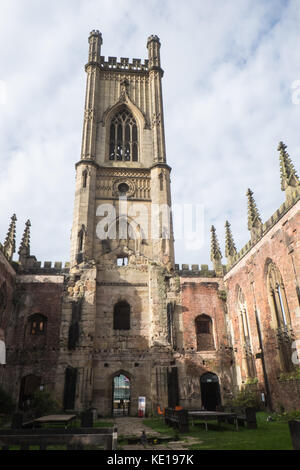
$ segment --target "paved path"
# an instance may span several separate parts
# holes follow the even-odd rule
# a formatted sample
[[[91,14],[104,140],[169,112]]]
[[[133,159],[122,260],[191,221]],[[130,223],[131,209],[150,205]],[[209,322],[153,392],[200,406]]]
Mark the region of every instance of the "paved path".
[[[120,418],[114,418],[114,422],[118,429],[118,436],[122,435],[128,437],[141,437],[143,430],[148,435],[152,437],[158,437],[158,436],[162,437],[162,434],[148,427],[143,424],[143,418],[125,417]]]
[[[118,429],[118,439],[120,436],[127,437],[133,437],[141,438],[142,432],[145,431],[147,437],[168,438],[172,439],[172,437],[160,433],[145,425],[142,418],[126,417],[122,418],[114,418],[114,422]],[[148,443],[145,447],[140,443],[122,445],[122,450],[145,450],[149,449],[162,450],[187,450],[187,446],[199,441],[196,439],[191,437],[187,437],[185,441],[171,441],[159,444],[152,444]]]

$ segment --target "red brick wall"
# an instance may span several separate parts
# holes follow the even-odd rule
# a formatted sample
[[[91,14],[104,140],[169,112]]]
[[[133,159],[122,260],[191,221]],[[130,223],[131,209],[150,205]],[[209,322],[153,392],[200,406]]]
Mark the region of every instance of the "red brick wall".
[[[276,327],[269,301],[267,286],[267,264],[271,260],[275,263],[281,274],[285,288],[292,325],[296,340],[300,340],[300,307],[296,291],[296,281],[299,285],[300,263],[300,215],[298,202],[251,250],[237,265],[233,267],[225,277],[225,283],[228,294],[227,306],[234,333],[234,346],[236,350],[235,358],[237,363],[239,384],[246,380],[246,373],[243,361],[243,354],[237,302],[238,285],[242,290],[246,300],[251,336],[251,341],[254,355],[260,353],[255,315],[255,305],[259,315],[267,373],[273,398],[273,405],[277,406],[276,401],[283,400],[283,406],[287,408],[293,408],[293,398],[288,394],[283,394],[278,390],[283,388],[278,384],[278,378],[281,372],[275,329]],[[260,389],[265,388],[261,359],[255,359],[256,373],[259,380]]]
[[[218,295],[220,280],[205,279],[197,278],[181,278],[182,300],[183,314],[182,312],[183,331],[185,350],[192,350],[197,351],[197,341],[195,323],[196,318],[202,314],[210,316],[212,320],[212,327],[215,347],[217,351],[222,343],[227,341],[227,336],[225,328],[224,310],[222,302]]]
[[[233,374],[231,361],[232,355],[230,348],[230,343],[227,332],[225,306],[218,293],[224,289],[222,280],[217,278],[194,278],[181,278],[182,316],[182,323],[183,339],[185,354],[182,360],[182,365],[180,369],[180,387],[181,401],[182,405],[190,407],[197,407],[201,406],[200,378],[204,373],[209,372],[215,373],[219,378],[221,395],[224,399],[230,391],[232,384]],[[197,340],[195,324],[196,318],[202,314],[210,316],[212,320],[212,327],[215,350],[197,351]]]

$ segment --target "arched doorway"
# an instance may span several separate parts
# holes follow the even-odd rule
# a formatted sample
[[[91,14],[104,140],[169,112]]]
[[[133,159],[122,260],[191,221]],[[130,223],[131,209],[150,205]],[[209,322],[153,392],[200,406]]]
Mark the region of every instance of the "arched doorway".
[[[113,416],[128,416],[130,412],[130,378],[122,373],[120,373],[113,377]]]
[[[36,376],[32,374],[22,377],[20,390],[19,405],[20,409],[24,409],[28,408],[35,392],[39,390],[41,383],[41,378]]]
[[[201,392],[202,406],[205,410],[210,411],[216,411],[217,406],[221,404],[221,400],[219,380],[217,375],[209,372],[202,375],[200,379],[201,388]]]

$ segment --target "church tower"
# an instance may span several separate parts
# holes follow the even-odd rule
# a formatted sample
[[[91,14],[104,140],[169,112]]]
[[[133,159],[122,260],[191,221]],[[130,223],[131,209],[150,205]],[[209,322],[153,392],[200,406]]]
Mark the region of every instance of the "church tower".
[[[160,62],[160,42],[158,36],[150,36],[147,43],[148,59],[143,62],[139,59],[121,58],[119,62],[115,57],[109,57],[107,61],[101,54],[102,37],[100,31],[92,31],[89,38],[89,60],[86,66],[87,79],[81,157],[76,166],[76,190],[74,214],[71,242],[71,265],[93,260],[100,264],[104,256],[109,253],[116,258],[120,257],[128,258],[129,264],[135,257],[143,256],[169,268],[174,267],[174,254],[171,216],[168,212],[171,206],[170,185],[170,168],[166,162],[162,92],[161,82],[163,74]]]
[[[99,31],[91,31],[89,38],[89,59],[85,67],[87,78],[81,156],[76,165],[76,186],[73,223],[71,237],[70,283],[64,309],[64,326],[61,339],[65,347],[65,358],[60,361],[68,364],[69,371],[65,375],[65,397],[73,396],[73,401],[66,398],[65,409],[95,406],[102,415],[114,413],[137,414],[139,397],[145,397],[147,410],[154,410],[156,405],[166,406],[171,402],[176,403],[177,377],[173,357],[175,337],[177,283],[174,268],[174,246],[171,210],[170,169],[166,162],[162,89],[163,72],[160,61],[160,39],[156,36],[150,36],[147,42],[148,56],[147,60],[110,57],[106,60],[101,54],[102,36]]]

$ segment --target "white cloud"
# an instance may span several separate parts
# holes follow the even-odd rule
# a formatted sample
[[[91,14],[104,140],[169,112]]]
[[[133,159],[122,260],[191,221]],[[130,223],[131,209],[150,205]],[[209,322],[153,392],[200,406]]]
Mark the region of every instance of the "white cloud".
[[[168,164],[172,166],[172,197],[174,203],[204,204],[206,240],[203,247],[195,251],[186,250],[183,241],[176,242],[176,259],[178,263],[209,264],[210,225],[215,224],[220,243],[224,247],[224,225],[226,218],[230,221],[237,248],[248,242],[246,189],[252,189],[263,219],[267,219],[285,199],[280,187],[277,145],[280,140],[285,141],[293,161],[299,169],[300,142],[298,128],[300,109],[293,98],[292,84],[300,80],[299,41],[300,8],[297,0],[238,0],[200,2],[196,0],[150,0],[143,2],[136,0],[62,0],[58,2],[42,2],[35,0],[12,0],[3,2],[0,20],[0,55],[2,70],[0,85],[0,199],[1,203],[0,234],[4,240],[11,215],[15,212],[18,217],[18,242],[21,238],[25,220],[30,217],[32,224],[31,248],[39,260],[68,260],[73,207],[75,174],[74,167],[80,153],[85,86],[84,65],[87,59],[89,30],[100,29],[103,35],[102,55],[147,58],[146,41],[149,34],[157,34],[161,39],[162,66],[165,71],[163,86]]]
[[[0,80],[0,109],[1,111],[1,107],[5,105],[7,102],[7,85],[5,81]]]

